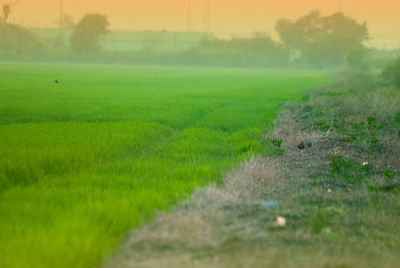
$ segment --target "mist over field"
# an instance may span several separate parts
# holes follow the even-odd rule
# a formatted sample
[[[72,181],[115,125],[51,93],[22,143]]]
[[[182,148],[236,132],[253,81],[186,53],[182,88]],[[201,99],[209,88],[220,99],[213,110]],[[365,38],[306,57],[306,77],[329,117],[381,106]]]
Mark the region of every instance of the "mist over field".
[[[204,65],[246,67],[293,68],[381,68],[399,54],[398,43],[395,29],[391,30],[396,16],[392,13],[399,10],[399,5],[388,0],[384,2],[372,1],[364,4],[345,1],[305,1],[301,4],[252,2],[232,4],[225,2],[178,0],[167,3],[138,3],[125,4],[117,2],[100,4],[90,2],[80,3],[67,1],[51,2],[42,1],[33,5],[25,1],[5,2],[2,7],[3,17],[0,27],[0,59],[7,60],[73,62],[185,65]],[[169,16],[173,16],[180,19],[174,20]],[[227,7],[223,13],[221,7]],[[157,16],[163,13],[168,16]],[[225,15],[232,14],[232,18]],[[377,20],[377,13],[381,19]]]
[[[139,1],[18,0],[0,2],[0,268],[111,267],[387,267],[396,267],[400,261],[400,165],[400,36],[398,31],[400,2],[393,0],[226,1],[203,0]]]

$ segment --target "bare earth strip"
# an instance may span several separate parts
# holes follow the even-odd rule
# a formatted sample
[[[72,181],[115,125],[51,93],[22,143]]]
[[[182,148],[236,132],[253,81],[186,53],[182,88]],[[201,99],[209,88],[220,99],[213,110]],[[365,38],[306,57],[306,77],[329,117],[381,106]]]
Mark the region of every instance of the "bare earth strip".
[[[222,185],[212,185],[197,191],[190,199],[168,213],[162,213],[152,222],[130,234],[117,252],[104,263],[104,267],[319,267],[399,267],[400,261],[400,218],[399,191],[370,191],[383,185],[381,171],[388,167],[392,168],[396,177],[390,183],[396,190],[400,153],[400,143],[395,137],[394,127],[375,134],[379,139],[379,152],[385,152],[380,155],[373,149],[359,150],[357,142],[352,143],[342,138],[344,130],[332,123],[322,131],[314,126],[314,116],[307,117],[308,105],[314,107],[330,107],[325,110],[327,120],[332,117],[328,111],[340,111],[347,120],[344,124],[351,125],[365,120],[361,116],[374,115],[377,121],[389,120],[387,115],[394,113],[399,104],[400,96],[377,91],[372,86],[366,99],[356,95],[340,100],[325,98],[325,92],[339,94],[350,87],[365,90],[364,77],[359,80],[336,84],[330,88],[311,91],[308,103],[289,105],[277,122],[277,126],[266,138],[271,141],[282,141],[281,146],[267,157],[250,160],[228,175]],[[341,177],[341,173],[332,173],[332,157],[342,156],[350,162],[367,160],[375,171],[364,175],[365,181],[357,183]],[[282,215],[286,220],[286,226],[276,226],[276,218]],[[354,176],[358,169],[347,176]],[[365,141],[359,146],[366,146]]]

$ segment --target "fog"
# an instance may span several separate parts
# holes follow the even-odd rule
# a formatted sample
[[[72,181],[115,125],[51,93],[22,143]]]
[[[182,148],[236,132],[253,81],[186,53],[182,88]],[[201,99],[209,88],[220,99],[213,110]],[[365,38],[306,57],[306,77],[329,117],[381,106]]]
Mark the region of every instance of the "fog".
[[[3,4],[3,17],[0,23],[0,60],[5,60],[108,63],[223,66],[285,68],[328,68],[347,67],[361,69],[380,68],[399,55],[399,43],[393,25],[393,13],[400,5],[391,0],[379,1],[362,1],[363,5],[357,1],[305,1],[301,4],[283,5],[286,0],[280,3],[254,0],[247,3],[240,2],[233,4],[226,1],[215,1],[179,0],[160,3],[135,1],[128,3],[106,1],[91,5],[89,1],[82,3],[74,1],[47,2],[43,0],[33,5],[29,2],[20,1]],[[385,30],[383,34],[376,36],[378,27]],[[221,8],[225,5],[226,9],[222,13]],[[371,19],[366,22],[363,18]],[[311,9],[317,7],[321,10]]]
[[[325,15],[341,11],[359,21],[368,21],[370,32],[373,37],[371,44],[380,48],[397,48],[400,35],[398,28],[400,24],[400,2],[396,0],[304,0],[300,1],[286,0],[277,1],[271,0],[238,0],[234,1],[224,0],[170,0],[166,1],[154,0],[135,0],[131,1],[121,0],[104,0],[100,1],[90,0],[83,1],[79,0],[21,0],[13,9],[10,15],[10,21],[27,27],[50,28],[55,28],[59,26],[59,19],[62,13],[71,17],[76,21],[88,13],[94,13],[107,14],[110,21],[110,29],[115,30],[142,31],[147,30],[160,31],[165,30],[175,32],[192,31],[199,32],[210,31],[219,36],[242,36],[249,35],[255,32],[268,32],[273,35],[274,25],[277,20],[284,17],[294,19],[305,14],[311,10],[319,10]],[[206,2],[209,2],[209,27],[205,20]],[[5,0],[0,3],[13,3],[17,0]]]

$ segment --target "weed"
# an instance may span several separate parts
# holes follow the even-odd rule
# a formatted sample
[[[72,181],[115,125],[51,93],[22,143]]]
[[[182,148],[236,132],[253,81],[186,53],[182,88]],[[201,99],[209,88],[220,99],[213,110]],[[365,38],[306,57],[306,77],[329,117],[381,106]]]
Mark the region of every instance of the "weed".
[[[395,177],[395,173],[392,171],[385,171],[384,173],[385,177],[387,177],[391,182]]]

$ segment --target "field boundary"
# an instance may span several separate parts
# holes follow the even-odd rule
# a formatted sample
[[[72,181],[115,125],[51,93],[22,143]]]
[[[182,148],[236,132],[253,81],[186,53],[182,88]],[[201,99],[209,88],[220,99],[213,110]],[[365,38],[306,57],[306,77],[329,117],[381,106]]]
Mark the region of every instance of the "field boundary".
[[[360,131],[354,140],[345,139],[353,129],[353,124],[359,124],[375,116],[373,122],[391,121],[400,101],[400,94],[390,89],[383,89],[372,79],[362,76],[349,76],[328,86],[314,89],[308,92],[301,103],[289,103],[279,117],[273,130],[267,134],[267,157],[252,159],[228,175],[221,185],[212,185],[197,190],[189,200],[180,204],[170,212],[162,213],[152,222],[137,230],[133,230],[114,255],[105,261],[103,267],[303,267],[393,267],[400,261],[400,229],[391,223],[398,221],[400,216],[396,211],[399,198],[398,181],[399,172],[394,161],[399,158],[400,147],[395,131],[398,126],[387,124],[372,134],[372,127],[368,130],[369,135],[366,139]],[[344,122],[337,122],[338,115],[344,116]],[[390,154],[382,160],[382,153]],[[385,180],[384,176],[391,177],[390,182]],[[386,151],[386,147],[392,147],[392,151]],[[321,113],[320,107],[327,108]]]

